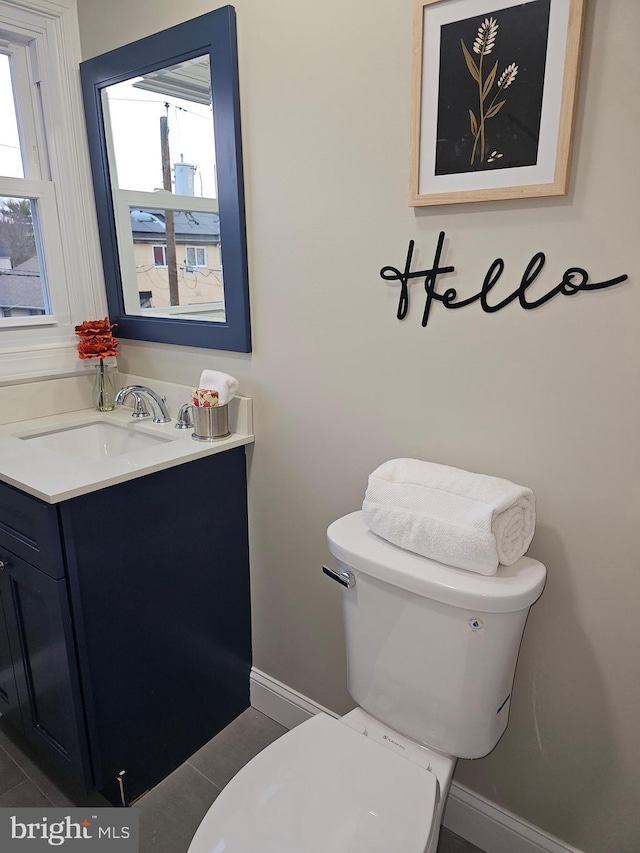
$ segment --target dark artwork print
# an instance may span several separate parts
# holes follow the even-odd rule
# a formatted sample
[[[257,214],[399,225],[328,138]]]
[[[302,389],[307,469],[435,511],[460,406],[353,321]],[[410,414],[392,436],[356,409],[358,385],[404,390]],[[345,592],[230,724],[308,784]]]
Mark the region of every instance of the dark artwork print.
[[[535,1],[445,25],[441,29],[436,160],[435,175],[442,175],[535,165],[537,161],[541,113],[551,0]]]

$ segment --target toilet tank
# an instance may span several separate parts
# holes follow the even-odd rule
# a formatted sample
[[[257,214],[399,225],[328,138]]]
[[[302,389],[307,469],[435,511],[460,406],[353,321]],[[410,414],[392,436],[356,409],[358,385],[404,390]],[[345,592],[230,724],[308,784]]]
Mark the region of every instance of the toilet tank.
[[[479,758],[492,750],[507,726],[515,667],[529,608],[542,592],[547,572],[542,564],[525,556],[511,567],[500,566],[496,575],[489,577],[447,566],[396,547],[375,535],[366,526],[359,511],[333,522],[328,529],[328,544],[340,570],[354,573],[355,586],[343,589],[343,610],[346,638],[349,692],[360,707],[395,730],[429,746],[456,757]]]

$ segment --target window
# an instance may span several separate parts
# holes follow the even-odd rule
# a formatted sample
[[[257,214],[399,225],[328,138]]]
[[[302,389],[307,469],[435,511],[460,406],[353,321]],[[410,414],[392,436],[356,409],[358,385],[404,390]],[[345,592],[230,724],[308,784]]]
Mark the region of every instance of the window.
[[[153,260],[154,266],[167,267],[166,252],[166,246],[162,245],[152,246],[153,256]]]
[[[185,261],[187,268],[192,270],[198,268],[206,268],[207,264],[206,247],[185,246],[186,254]]]
[[[40,242],[37,200],[17,197],[0,197],[0,317],[21,317],[51,314],[50,299],[42,262],[42,252],[37,248]]]
[[[35,376],[75,372],[84,368],[77,357],[73,326],[84,319],[105,315],[95,218],[88,186],[82,177],[88,160],[81,129],[82,115],[78,82],[73,70],[80,58],[69,48],[78,44],[74,0],[58,0],[55,6],[46,0],[0,0],[0,382]]]
[[[0,110],[3,117],[0,129],[0,315],[4,318],[26,318],[53,314],[43,252],[43,233],[39,223],[45,218],[50,231],[55,228],[56,213],[51,203],[53,191],[52,182],[42,179],[47,177],[43,163],[41,134],[37,132],[42,119],[39,105],[31,98],[29,53],[24,45],[9,43],[4,49],[0,47]],[[59,312],[64,314],[66,293],[56,294]],[[49,239],[58,241],[58,233],[51,233]]]
[[[18,130],[16,109],[11,76],[10,55],[0,51],[0,102],[2,106],[3,120],[0,132],[0,155],[2,167],[2,174],[12,177],[23,178],[24,174]]]

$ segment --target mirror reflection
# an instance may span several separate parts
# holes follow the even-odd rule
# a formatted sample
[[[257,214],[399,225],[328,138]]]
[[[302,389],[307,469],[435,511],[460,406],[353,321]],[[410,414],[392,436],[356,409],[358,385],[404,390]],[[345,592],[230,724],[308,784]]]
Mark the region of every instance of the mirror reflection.
[[[208,54],[103,88],[101,93],[106,145],[125,310],[128,315],[203,320],[223,323],[226,318],[221,248],[209,58]]]

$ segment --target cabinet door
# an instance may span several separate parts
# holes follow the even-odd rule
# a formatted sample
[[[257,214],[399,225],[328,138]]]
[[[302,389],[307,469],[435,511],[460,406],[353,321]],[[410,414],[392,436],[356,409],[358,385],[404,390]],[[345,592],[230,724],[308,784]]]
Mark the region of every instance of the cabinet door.
[[[4,571],[4,563],[0,560],[0,712],[14,727],[22,732],[22,724],[14,672],[13,659],[11,654],[5,609],[12,606],[9,575]]]
[[[251,659],[247,509],[244,448],[240,447],[65,501],[60,507],[91,751],[96,786],[113,802],[117,802],[116,774],[125,770],[125,793],[129,803],[172,771],[249,706],[249,679]],[[106,545],[98,536],[100,519],[107,519],[115,539]]]
[[[88,759],[73,640],[65,581],[52,579],[16,556],[3,550],[0,557],[4,564],[3,577],[3,605],[24,734],[30,740],[59,767],[70,770],[84,782],[88,782]]]

